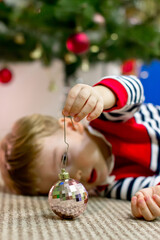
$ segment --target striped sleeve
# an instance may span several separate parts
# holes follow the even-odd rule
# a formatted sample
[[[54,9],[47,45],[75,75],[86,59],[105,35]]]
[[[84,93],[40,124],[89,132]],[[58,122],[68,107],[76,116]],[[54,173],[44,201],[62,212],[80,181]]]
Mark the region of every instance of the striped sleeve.
[[[151,152],[150,169],[157,174],[160,174],[160,107],[158,106],[154,106],[154,105],[150,103],[148,104],[144,104],[140,107],[139,112],[137,112],[134,116],[135,119],[138,124],[140,124],[144,125],[147,130],[148,134],[150,138],[151,148]]]
[[[151,187],[159,184],[160,182],[160,177],[159,175],[156,175],[147,177],[141,176],[136,178],[130,177],[123,179],[118,180],[113,182],[108,188],[107,186],[104,192],[103,191],[103,196],[110,198],[120,199],[127,200],[131,200],[132,196],[138,191],[144,188]]]
[[[143,87],[140,81],[137,77],[133,76],[110,76],[102,78],[98,84],[103,85],[109,88],[113,91],[116,96],[117,100],[117,104],[113,108],[103,112],[103,119],[104,117],[108,120],[113,121],[125,121],[133,117],[134,113],[137,111],[144,100],[144,96]]]

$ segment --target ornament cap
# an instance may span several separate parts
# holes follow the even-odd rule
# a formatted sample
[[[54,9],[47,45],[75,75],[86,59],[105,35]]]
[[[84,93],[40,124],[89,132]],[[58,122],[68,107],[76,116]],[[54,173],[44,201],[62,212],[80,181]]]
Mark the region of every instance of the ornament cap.
[[[61,180],[65,180],[70,178],[68,171],[67,173],[66,171],[63,167],[61,170],[61,173],[59,175],[59,179]]]

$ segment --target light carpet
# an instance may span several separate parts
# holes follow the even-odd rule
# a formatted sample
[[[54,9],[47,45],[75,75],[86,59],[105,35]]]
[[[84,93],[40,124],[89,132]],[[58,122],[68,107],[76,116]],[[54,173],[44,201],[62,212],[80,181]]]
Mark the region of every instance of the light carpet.
[[[129,240],[147,240],[160,239],[160,219],[150,222],[135,219],[131,216],[130,209],[130,202],[96,197],[89,198],[87,209],[80,217],[73,220],[61,220],[60,218],[53,214],[49,206],[47,197],[39,197],[19,196],[8,193],[1,181],[0,188],[0,240],[63,240],[61,239],[70,240],[85,240],[89,239],[102,240]]]

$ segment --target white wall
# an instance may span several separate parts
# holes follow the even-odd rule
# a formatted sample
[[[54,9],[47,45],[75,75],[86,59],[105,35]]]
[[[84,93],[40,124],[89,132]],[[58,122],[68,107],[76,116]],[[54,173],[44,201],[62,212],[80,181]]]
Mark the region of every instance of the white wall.
[[[12,71],[13,75],[13,80],[8,84],[4,84],[0,83],[0,139],[7,133],[14,122],[15,121],[22,116],[34,113],[39,113],[52,115],[56,117],[61,114],[60,109],[61,111],[64,101],[64,94],[63,90],[64,84],[64,75],[63,64],[59,61],[54,61],[50,67],[45,67],[39,62],[27,63],[7,64],[8,68]],[[48,89],[51,82],[55,82],[56,90],[52,92]],[[4,66],[0,63],[0,69]]]

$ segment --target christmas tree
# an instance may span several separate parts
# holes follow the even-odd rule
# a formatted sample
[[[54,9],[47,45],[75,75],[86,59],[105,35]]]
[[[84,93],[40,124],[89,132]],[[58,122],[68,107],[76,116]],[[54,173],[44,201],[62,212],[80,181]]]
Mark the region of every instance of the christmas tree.
[[[64,63],[67,77],[75,73],[79,66],[86,61],[91,64],[101,61],[107,62],[117,60],[122,61],[131,58],[141,59],[147,61],[160,58],[160,14],[160,5],[158,0],[136,0],[132,1],[128,0],[74,0],[66,1],[68,0],[21,0],[17,1],[13,0],[0,1],[0,57],[2,61],[29,61],[40,60],[45,64],[49,64],[53,58],[60,58]],[[80,33],[80,37],[76,35]],[[81,44],[85,45],[81,48]]]

